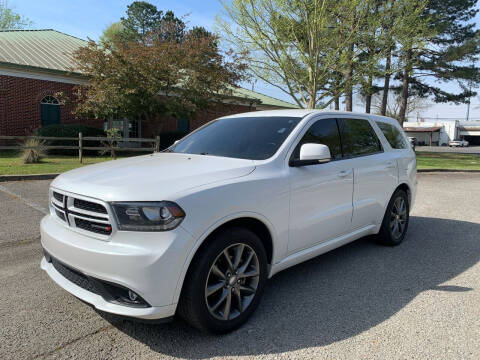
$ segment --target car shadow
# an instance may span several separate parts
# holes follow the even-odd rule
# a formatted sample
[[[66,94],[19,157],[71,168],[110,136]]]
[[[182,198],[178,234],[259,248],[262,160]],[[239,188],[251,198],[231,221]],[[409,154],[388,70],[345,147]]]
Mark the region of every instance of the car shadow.
[[[377,245],[371,238],[367,237],[284,271],[270,279],[260,306],[250,320],[241,328],[233,333],[221,336],[208,335],[191,328],[178,319],[164,325],[151,325],[122,320],[103,314],[105,318],[121,331],[145,344],[158,353],[173,356],[203,359],[219,356],[232,356],[266,354],[273,354],[317,346],[324,346],[356,335],[387,320],[403,308],[416,296],[424,291],[461,292],[473,290],[459,286],[442,284],[463,272],[478,262],[480,257],[480,224],[462,221],[412,216],[407,240],[398,247],[385,247]]]

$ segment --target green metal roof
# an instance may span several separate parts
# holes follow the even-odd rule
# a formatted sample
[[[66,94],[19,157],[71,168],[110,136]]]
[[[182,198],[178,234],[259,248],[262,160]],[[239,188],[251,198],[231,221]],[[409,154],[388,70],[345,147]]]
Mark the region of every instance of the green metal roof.
[[[272,97],[250,90],[243,88],[239,87],[233,90],[233,95],[242,98],[246,98],[261,101],[259,102],[263,105],[273,106],[283,108],[290,108],[294,109],[299,108],[298,106],[288,102]]]
[[[57,72],[67,72],[71,71],[72,66],[72,53],[80,47],[88,45],[86,41],[51,29],[44,30],[4,30],[0,31],[0,63],[7,65],[18,67],[36,68],[49,70]]]
[[[0,65],[19,68],[36,69],[45,71],[65,73],[69,72],[73,69],[72,53],[79,48],[88,45],[87,41],[63,33],[52,29],[45,29],[43,30],[0,30]],[[259,102],[263,105],[282,108],[299,108],[295,105],[254,91],[238,87],[233,90],[233,96],[244,99],[251,99]]]

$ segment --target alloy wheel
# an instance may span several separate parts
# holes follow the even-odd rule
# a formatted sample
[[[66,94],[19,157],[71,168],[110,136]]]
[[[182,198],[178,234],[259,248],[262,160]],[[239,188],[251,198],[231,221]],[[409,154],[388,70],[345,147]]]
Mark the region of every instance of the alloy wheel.
[[[254,298],[259,284],[260,266],[257,254],[251,247],[245,244],[239,243],[225,248],[217,257],[210,268],[205,287],[205,298],[208,309],[211,315],[220,320],[231,320],[237,317],[246,310]]]
[[[403,234],[405,230],[407,222],[407,208],[405,199],[400,196],[395,199],[392,207],[390,221],[390,230],[392,235],[394,239],[399,239]]]

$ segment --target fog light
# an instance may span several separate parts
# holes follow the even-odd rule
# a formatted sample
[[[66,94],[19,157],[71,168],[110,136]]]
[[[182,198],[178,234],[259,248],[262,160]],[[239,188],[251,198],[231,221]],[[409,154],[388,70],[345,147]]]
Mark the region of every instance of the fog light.
[[[138,299],[138,295],[134,292],[130,290],[128,290],[128,295],[130,300],[132,301],[136,301]]]

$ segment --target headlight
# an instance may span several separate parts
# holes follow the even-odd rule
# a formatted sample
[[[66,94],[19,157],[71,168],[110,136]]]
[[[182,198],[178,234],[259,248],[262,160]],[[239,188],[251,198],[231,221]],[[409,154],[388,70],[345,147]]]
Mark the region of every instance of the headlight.
[[[134,231],[165,231],[173,229],[179,225],[185,216],[185,212],[175,203],[166,201],[160,202],[115,202],[111,203],[114,212],[119,230]]]

